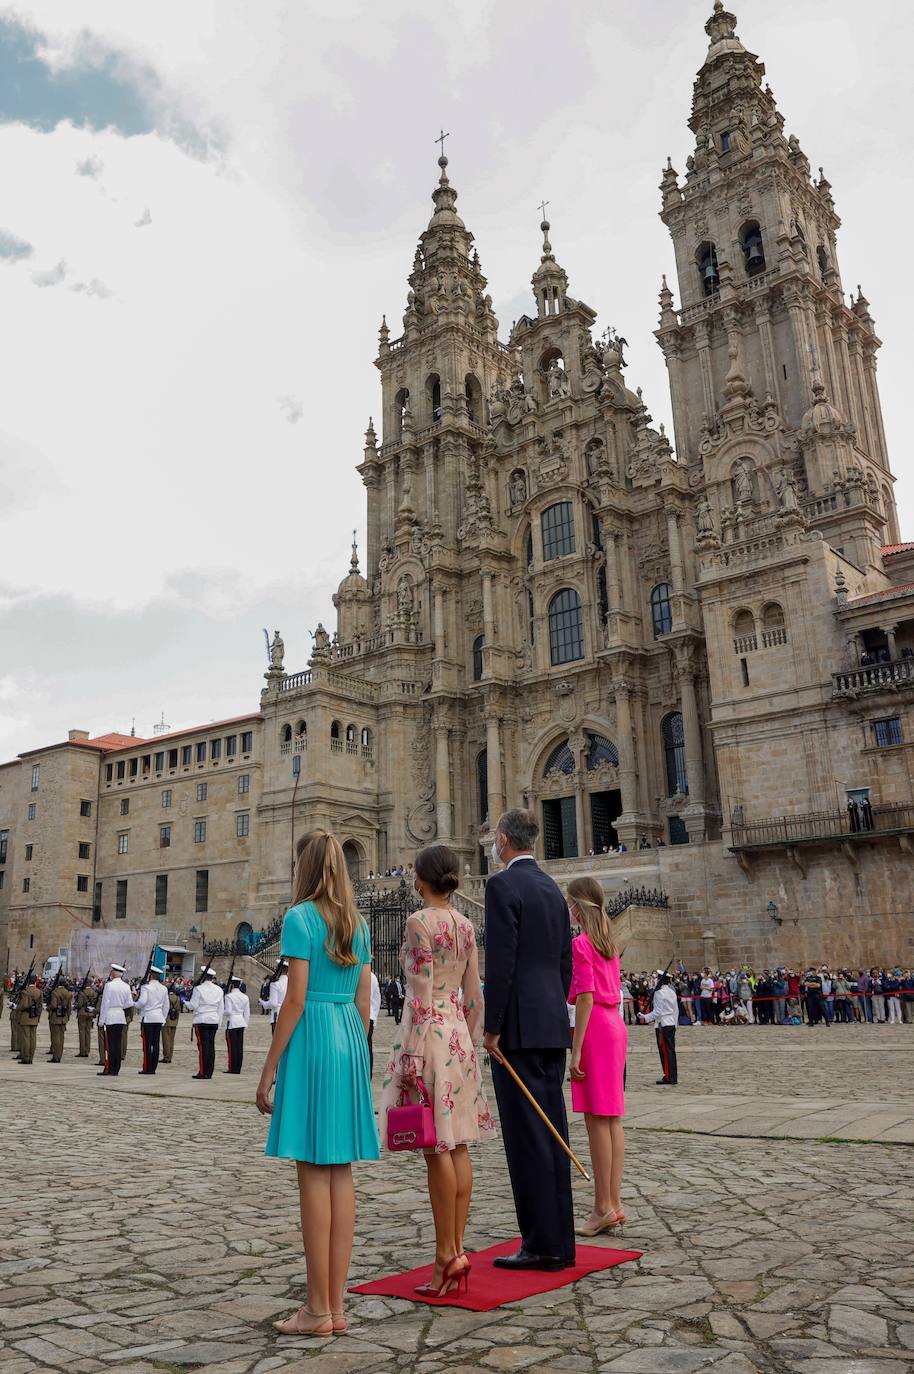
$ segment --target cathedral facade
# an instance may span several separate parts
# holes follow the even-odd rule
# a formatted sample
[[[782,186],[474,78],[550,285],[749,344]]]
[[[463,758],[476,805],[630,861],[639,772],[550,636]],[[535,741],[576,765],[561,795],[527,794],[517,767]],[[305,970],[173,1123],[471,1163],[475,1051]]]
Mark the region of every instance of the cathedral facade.
[[[914,545],[900,542],[876,377],[879,339],[863,292],[848,298],[840,276],[837,215],[830,184],[785,129],[761,63],[738,39],[735,17],[716,0],[688,121],[696,142],[683,174],[663,169],[660,212],[675,249],[676,291],[663,279],[656,336],[668,367],[674,434],[655,424],[625,365],[625,341],[611,331],[594,337],[595,310],[573,294],[544,224],[529,311],[501,341],[481,265],[442,154],[431,217],[414,254],[401,330],[379,329],[380,424],[369,423],[359,470],[367,496],[367,546],[335,593],[336,632],[318,627],[308,668],[289,672],[277,639],[256,723],[257,780],[246,900],[251,912],[275,912],[288,897],[291,830],[328,824],[343,838],[354,872],[384,871],[435,838],[453,845],[471,875],[483,875],[494,823],[505,806],[528,805],[541,819],[541,856],[557,874],[594,868],[612,893],[627,881],[661,887],[670,897],[677,953],[688,958],[912,960],[912,856],[914,852]]]

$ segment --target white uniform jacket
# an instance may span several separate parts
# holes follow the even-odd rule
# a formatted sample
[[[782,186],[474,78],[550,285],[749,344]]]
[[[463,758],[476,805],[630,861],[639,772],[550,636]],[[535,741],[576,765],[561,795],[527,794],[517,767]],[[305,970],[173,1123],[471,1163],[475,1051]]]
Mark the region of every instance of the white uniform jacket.
[[[224,1000],[221,987],[212,980],[208,979],[194,989],[188,1005],[193,1014],[192,1023],[211,1024],[218,1025],[222,1019]]]
[[[654,990],[653,999],[653,1010],[643,1015],[642,1019],[646,1022],[654,1021],[661,1026],[675,1027],[678,1023],[678,1004],[675,991],[668,983]]]
[[[161,982],[155,981],[149,981],[141,989],[135,1005],[137,1011],[140,1015],[141,1022],[152,1024],[164,1024],[167,1019],[169,1008],[169,995],[167,990]]]
[[[288,984],[288,978],[287,974],[281,974],[270,986],[268,1003],[271,1021],[275,1023],[278,1017],[279,1012],[286,995]]]
[[[224,1014],[227,1024],[227,1028],[231,1030],[248,1027],[250,1016],[250,1002],[248,996],[239,989],[232,989],[224,997]]]
[[[371,981],[370,1002],[370,1022],[376,1022],[380,1014],[381,1002],[381,994],[379,982],[373,970],[370,976]]]
[[[134,1007],[133,997],[128,984],[119,975],[104,984],[98,1021],[99,1026],[126,1024],[125,1009]]]

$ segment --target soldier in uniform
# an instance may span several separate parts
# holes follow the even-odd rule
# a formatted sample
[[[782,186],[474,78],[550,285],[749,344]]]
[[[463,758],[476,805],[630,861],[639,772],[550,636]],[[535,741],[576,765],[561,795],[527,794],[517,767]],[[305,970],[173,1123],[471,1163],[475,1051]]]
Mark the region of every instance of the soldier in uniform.
[[[106,1060],[106,1039],[104,1026],[100,1019],[101,1003],[104,990],[104,983],[100,982],[96,989],[98,999],[96,1011],[99,1018],[97,1022],[97,1035],[98,1067],[104,1068]]]
[[[162,1027],[166,1021],[169,1009],[169,996],[163,982],[165,968],[154,965],[150,966],[149,980],[141,987],[135,1006],[136,1012],[140,1015],[143,1058],[143,1066],[139,1073],[145,1075],[154,1075],[159,1062]]]
[[[72,991],[66,980],[60,979],[49,997],[47,1007],[50,1032],[51,1056],[52,1062],[57,1063],[61,1062],[63,1054],[66,1026],[70,1018],[72,1006]]]
[[[211,1079],[215,1062],[215,1038],[217,1029],[222,1019],[224,1007],[224,997],[221,986],[217,983],[215,969],[207,968],[204,973],[203,980],[195,985],[189,1004],[193,1017],[193,1030],[197,1041],[199,1060],[199,1072],[192,1076],[196,1079]]]
[[[79,1050],[76,1057],[90,1057],[91,1027],[99,1008],[100,1000],[99,990],[87,983],[77,994],[76,1009],[79,1043]]]
[[[10,1052],[18,1057],[20,1049],[20,1039],[18,1009],[18,999],[19,995],[15,982],[10,991]]]
[[[161,1063],[172,1063],[175,1038],[181,1012],[181,1002],[173,985],[168,990],[169,1007],[166,1021],[162,1028],[161,1037]]]
[[[37,1042],[37,1029],[43,1005],[41,994],[36,985],[34,974],[30,974],[18,1001],[19,1041],[20,1054],[19,1063],[32,1064]]]
[[[106,1038],[106,1060],[105,1067],[98,1076],[115,1076],[119,1074],[123,1056],[123,1045],[127,1011],[133,1008],[133,999],[128,985],[120,976],[126,971],[122,965],[111,964],[111,972],[103,990],[98,1021],[104,1026]]]
[[[234,974],[230,979],[224,999],[224,1013],[226,1020],[226,1037],[228,1068],[222,1072],[240,1074],[242,1066],[244,1033],[249,1024],[250,1016],[250,1002],[248,996],[242,989],[242,979]]]

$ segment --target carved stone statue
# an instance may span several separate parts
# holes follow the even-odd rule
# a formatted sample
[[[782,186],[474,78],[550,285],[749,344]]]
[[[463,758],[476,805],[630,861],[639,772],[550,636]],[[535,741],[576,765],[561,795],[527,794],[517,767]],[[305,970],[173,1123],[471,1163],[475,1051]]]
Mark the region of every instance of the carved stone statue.
[[[278,630],[274,630],[274,634],[272,642],[270,646],[270,655],[271,669],[279,672],[283,672],[284,650],[284,642]]]
[[[700,495],[696,504],[696,516],[697,532],[699,536],[715,534],[713,516],[709,500],[706,495]]]
[[[740,459],[734,468],[732,476],[733,480],[735,497],[737,504],[752,504],[754,497],[751,469]]]
[[[554,357],[549,364],[547,371],[548,394],[550,399],[561,399],[570,396],[570,389],[567,376],[558,359]]]
[[[413,609],[413,591],[410,582],[404,579],[398,586],[397,595],[397,608],[398,614],[405,623],[409,623]]]
[[[526,477],[523,471],[519,469],[513,472],[511,476],[509,490],[512,507],[522,505],[526,502],[527,496],[527,486]]]
[[[798,511],[799,507],[796,488],[796,483],[793,473],[785,466],[779,470],[777,482],[777,492],[780,512],[793,513]]]
[[[328,662],[330,658],[330,647],[331,643],[330,636],[320,621],[313,635],[313,648],[310,663]]]

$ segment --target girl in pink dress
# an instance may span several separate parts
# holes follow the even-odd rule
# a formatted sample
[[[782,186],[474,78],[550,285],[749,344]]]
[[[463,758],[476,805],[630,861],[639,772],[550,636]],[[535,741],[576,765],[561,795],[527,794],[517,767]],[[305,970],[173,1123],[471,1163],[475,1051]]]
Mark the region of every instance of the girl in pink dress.
[[[594,1206],[589,1217],[577,1230],[578,1235],[593,1236],[619,1228],[621,1235],[625,1217],[621,1202],[621,1186],[624,1158],[624,1074],[628,1036],[621,1010],[620,952],[615,946],[602,887],[593,877],[574,878],[567,890],[571,920],[580,927],[580,933],[572,942],[573,969],[569,1001],[575,1005],[575,1025],[570,1068],[572,1108],[585,1115],[595,1184]]]

